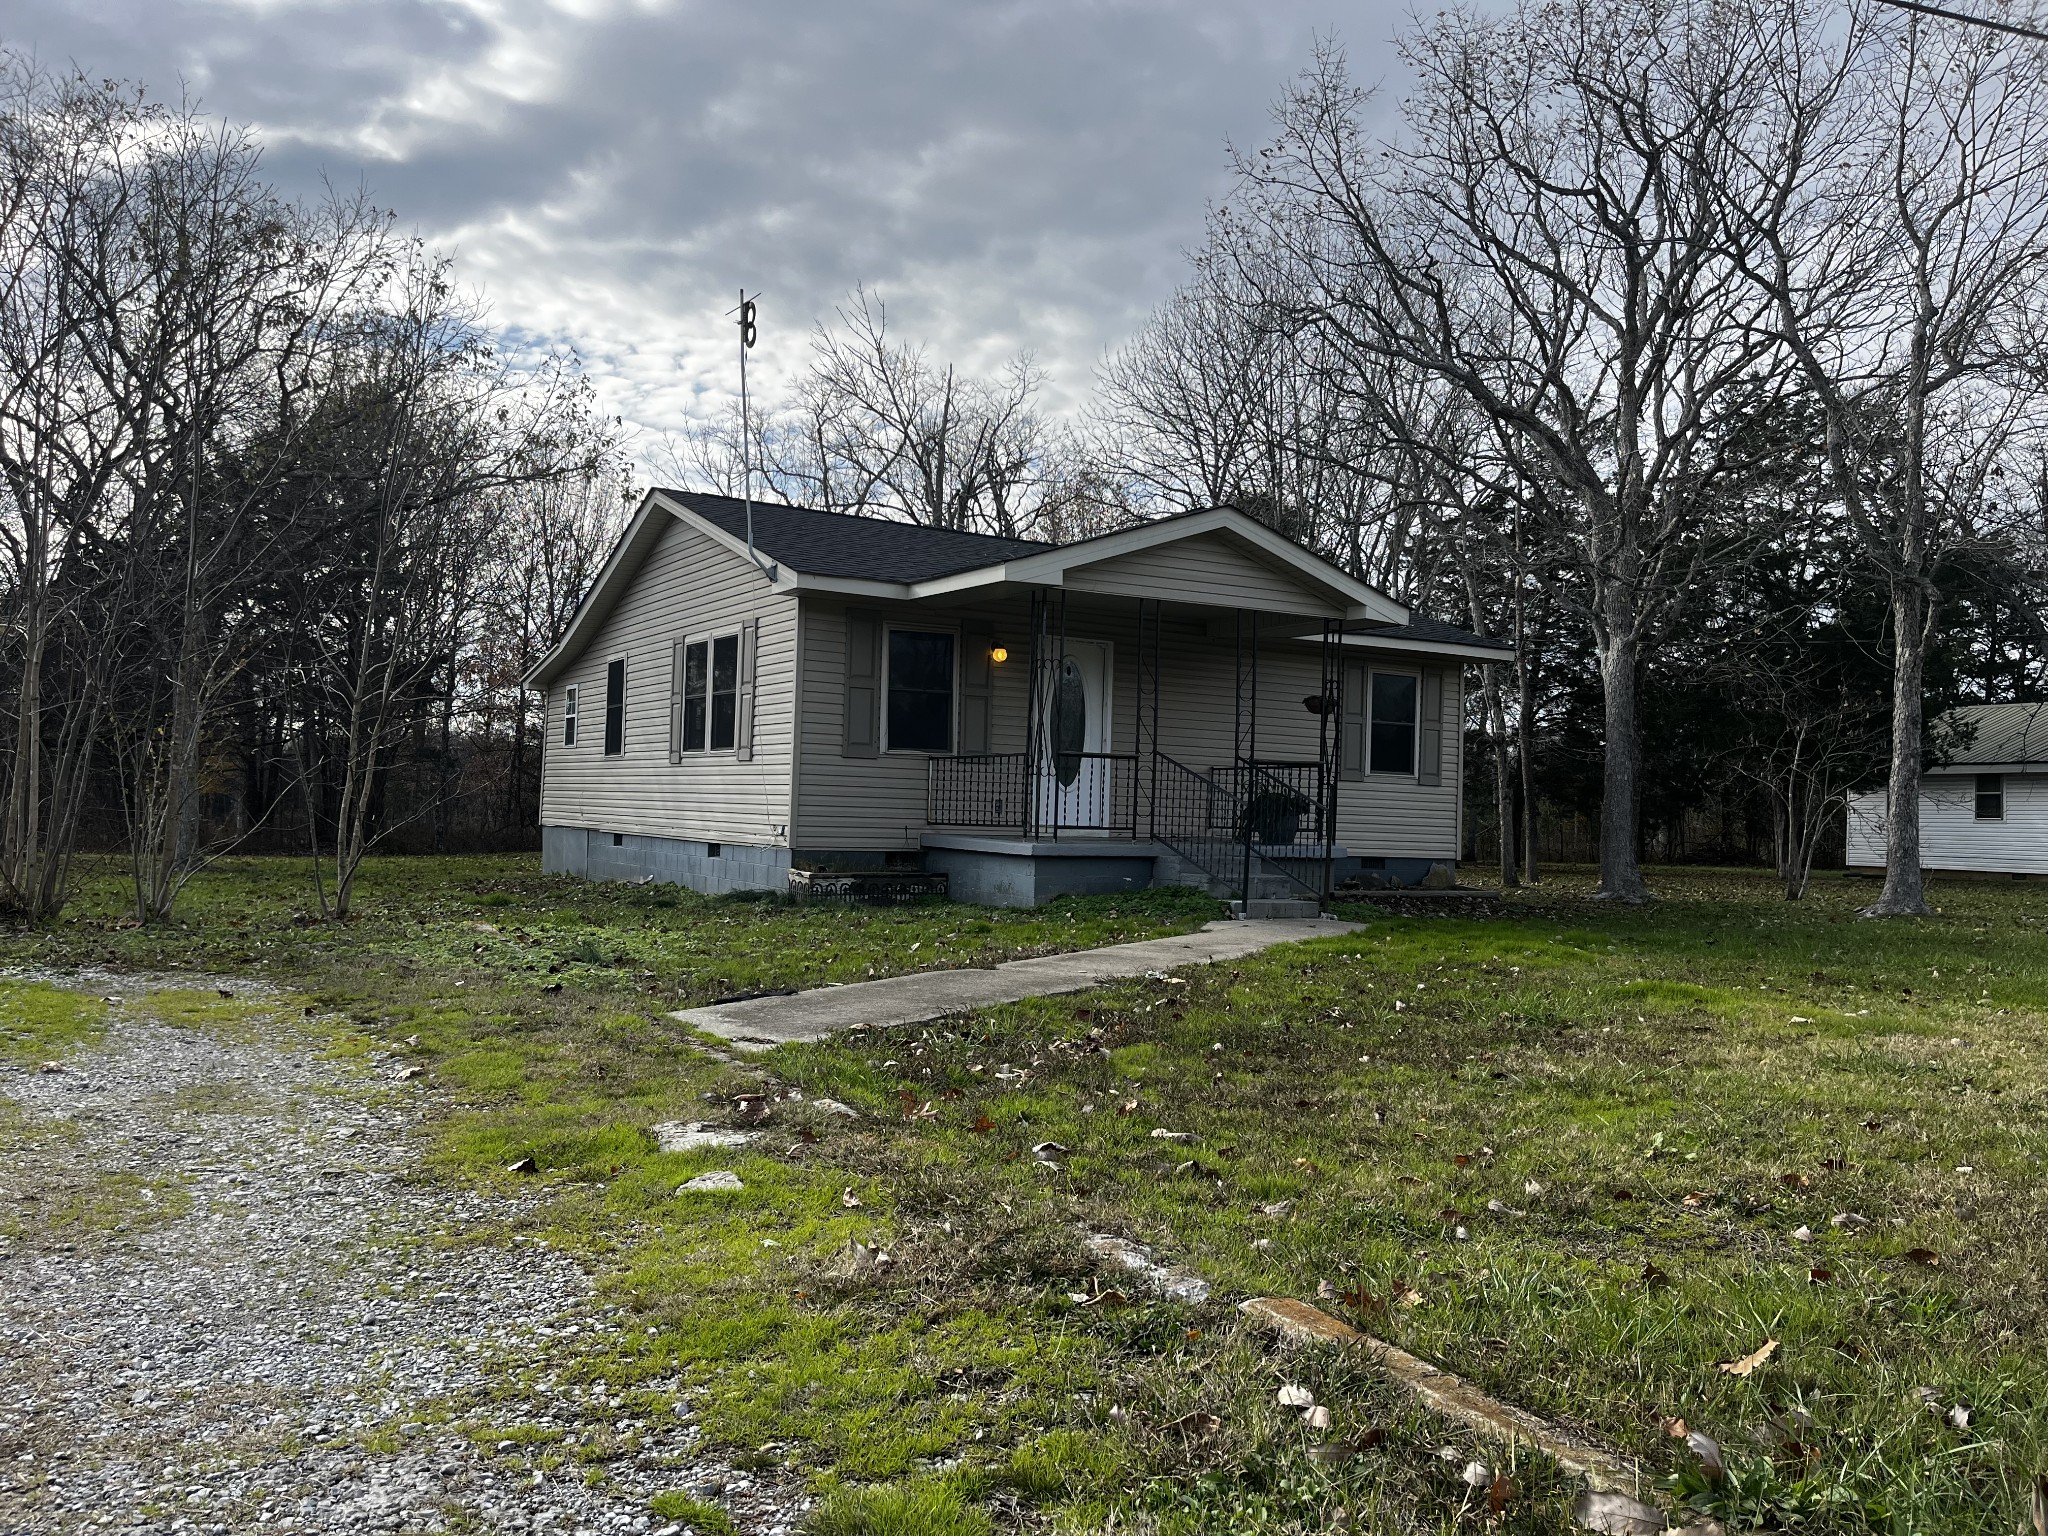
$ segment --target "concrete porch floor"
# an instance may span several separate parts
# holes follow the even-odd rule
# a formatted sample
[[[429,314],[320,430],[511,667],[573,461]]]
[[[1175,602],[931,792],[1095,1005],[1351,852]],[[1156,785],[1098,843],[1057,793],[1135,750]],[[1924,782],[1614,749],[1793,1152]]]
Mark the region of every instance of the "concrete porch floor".
[[[920,1023],[977,1008],[1034,997],[1080,992],[1108,981],[1151,971],[1239,958],[1277,945],[1349,933],[1363,925],[1324,918],[1216,920],[1197,932],[1065,954],[1006,962],[987,969],[937,970],[860,983],[678,1011],[669,1015],[749,1051],[765,1051],[781,1044],[817,1041],[854,1026],[885,1027]]]

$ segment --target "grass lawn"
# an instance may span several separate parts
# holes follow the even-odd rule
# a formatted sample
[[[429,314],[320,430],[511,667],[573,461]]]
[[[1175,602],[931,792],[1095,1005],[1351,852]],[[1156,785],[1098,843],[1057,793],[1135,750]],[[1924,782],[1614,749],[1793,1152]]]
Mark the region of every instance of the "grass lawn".
[[[1550,1467],[1520,1460],[1499,1519],[1461,1474],[1499,1453],[1407,1406],[1374,1370],[1330,1353],[1276,1358],[1229,1304],[1258,1292],[1310,1297],[1521,1405],[1644,1458],[1680,1499],[1743,1527],[1824,1532],[2012,1531],[2048,1458],[2048,1198],[2048,902],[2030,885],[1936,884],[1942,916],[1916,924],[1856,919],[1873,886],[1826,876],[1794,907],[1754,873],[1660,871],[1658,904],[1635,913],[1588,902],[1585,880],[1563,873],[1492,922],[1361,917],[1365,930],[1248,960],[735,1063],[705,1052],[662,1014],[682,1001],[1145,936],[1195,925],[1201,906],[1159,893],[1018,915],[939,906],[855,914],[546,880],[523,860],[374,863],[347,929],[303,922],[302,871],[258,860],[221,868],[194,887],[181,930],[124,927],[116,887],[95,885],[63,923],[0,942],[12,963],[191,966],[272,976],[388,1040],[412,1037],[444,1104],[434,1159],[444,1177],[492,1182],[530,1155],[552,1195],[536,1233],[586,1252],[648,1326],[592,1347],[573,1369],[618,1384],[682,1375],[706,1429],[747,1458],[801,1468],[821,1490],[820,1536],[992,1531],[1563,1530],[1575,1489]],[[1207,1275],[1220,1298],[1197,1308],[1150,1299],[1083,1256],[1079,1232],[1132,1236]],[[736,1124],[735,1094],[770,1094],[762,1136],[745,1149],[661,1155],[648,1128],[664,1119]],[[1306,1386],[1334,1417],[1323,1432],[1274,1400],[1283,1382]],[[676,1194],[683,1179],[716,1167],[741,1174],[740,1194]],[[1728,1471],[1709,1478],[1670,1419],[1719,1442]],[[1743,1375],[1720,1368],[1776,1346]]]

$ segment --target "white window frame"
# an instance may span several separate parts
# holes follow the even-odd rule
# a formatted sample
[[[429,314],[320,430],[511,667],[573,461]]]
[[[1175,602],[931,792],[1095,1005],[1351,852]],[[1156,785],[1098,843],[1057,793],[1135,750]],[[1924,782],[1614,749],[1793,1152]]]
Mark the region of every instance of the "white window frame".
[[[2007,792],[2005,774],[1976,774],[1973,780],[1973,819],[1978,822],[2002,823],[2006,820]],[[1988,794],[1984,787],[1987,780],[1996,783],[1995,793],[1998,805],[1998,813],[1995,817],[1983,815],[1983,806]]]
[[[879,704],[881,747],[883,754],[925,758],[956,755],[959,741],[962,646],[962,631],[958,625],[897,623],[885,620],[882,626],[882,661]],[[925,635],[945,634],[953,640],[950,692],[948,746],[942,750],[914,747],[897,748],[889,738],[890,695],[892,688],[892,649],[890,637],[897,632]]]
[[[565,686],[562,747],[573,748],[579,744],[579,685],[573,683]]]
[[[1374,665],[1367,668],[1365,707],[1364,772],[1366,776],[1386,779],[1401,778],[1419,781],[1421,772],[1421,743],[1424,679],[1420,668],[1386,667]],[[1410,765],[1406,771],[1377,769],[1374,765],[1374,742],[1376,679],[1382,675],[1405,677],[1415,682],[1414,713],[1409,723],[1411,738]]]
[[[681,642],[683,649],[683,687],[676,724],[676,750],[679,758],[688,759],[713,756],[737,756],[742,735],[740,714],[744,703],[745,638],[744,627],[685,635]],[[717,696],[711,685],[716,641],[730,638],[735,644],[734,697],[734,738],[732,746],[720,748],[712,746],[712,700]],[[689,695],[687,691],[689,648],[702,644],[706,648],[704,745],[693,748],[686,746]]]

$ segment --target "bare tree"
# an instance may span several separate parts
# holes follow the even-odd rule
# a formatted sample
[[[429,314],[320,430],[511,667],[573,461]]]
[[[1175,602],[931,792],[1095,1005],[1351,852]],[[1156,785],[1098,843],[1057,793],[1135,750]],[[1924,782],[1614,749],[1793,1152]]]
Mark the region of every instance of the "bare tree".
[[[1419,78],[1402,138],[1382,151],[1359,128],[1364,99],[1331,49],[1282,105],[1277,142],[1242,162],[1241,218],[1258,261],[1247,270],[1276,274],[1267,302],[1321,332],[1362,378],[1382,359],[1422,368],[1467,395],[1563,493],[1570,521],[1556,533],[1586,579],[1586,614],[1600,658],[1606,725],[1600,891],[1624,902],[1646,897],[1636,849],[1641,753],[1638,691],[1645,651],[1675,616],[1702,566],[1726,552],[1721,485],[1740,469],[1711,457],[1717,416],[1736,392],[1755,391],[1767,348],[1757,329],[1758,302],[1720,257],[1715,130],[1742,111],[1749,63],[1723,44],[1702,7],[1637,5],[1626,0],[1571,0],[1494,18],[1453,10],[1407,39],[1403,52]]]
[[[1986,491],[2038,407],[2044,286],[2048,271],[2048,48],[1855,0],[1826,10],[1784,0],[1756,5],[1744,15],[1751,48],[1771,60],[1769,111],[1738,145],[1725,195],[1733,251],[1770,306],[1765,318],[1825,414],[1825,449],[1851,529],[1889,592],[1893,666],[1886,879],[1871,915],[1925,912],[1919,836],[1926,658],[1943,610],[1939,572],[1965,554],[2000,547],[2020,537]]]

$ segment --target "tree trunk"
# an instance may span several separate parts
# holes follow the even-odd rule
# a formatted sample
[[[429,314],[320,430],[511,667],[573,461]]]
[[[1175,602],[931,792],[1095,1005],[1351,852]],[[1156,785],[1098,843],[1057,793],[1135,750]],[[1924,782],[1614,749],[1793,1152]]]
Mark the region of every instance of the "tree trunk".
[[[1635,905],[1646,901],[1649,893],[1642,875],[1637,848],[1637,831],[1641,749],[1638,707],[1638,646],[1633,634],[1617,627],[1609,630],[1600,648],[1603,680],[1605,740],[1601,820],[1599,897]]]
[[[1538,856],[1537,798],[1533,748],[1536,728],[1533,672],[1525,655],[1518,655],[1519,717],[1517,752],[1521,783],[1521,821],[1520,826],[1524,880],[1531,885],[1539,883]],[[1518,650],[1524,645],[1518,634]]]
[[[1499,868],[1503,890],[1518,886],[1518,851],[1516,846],[1514,816],[1514,785],[1510,757],[1506,714],[1496,666],[1488,662],[1482,669],[1489,731],[1494,747],[1495,789],[1499,838]]]
[[[1894,580],[1892,595],[1894,642],[1892,742],[1888,785],[1886,878],[1877,900],[1863,911],[1864,916],[1914,916],[1927,914],[1921,859],[1919,810],[1922,782],[1924,666],[1928,634],[1927,594],[1910,574]]]

